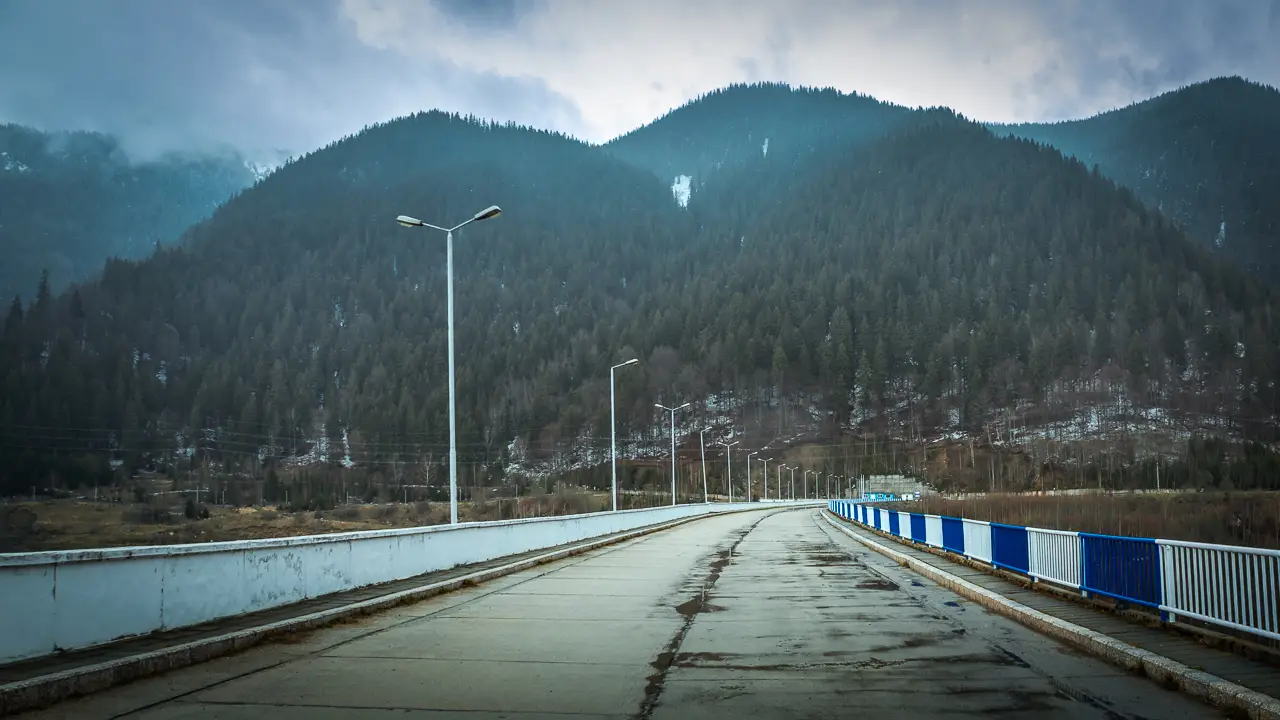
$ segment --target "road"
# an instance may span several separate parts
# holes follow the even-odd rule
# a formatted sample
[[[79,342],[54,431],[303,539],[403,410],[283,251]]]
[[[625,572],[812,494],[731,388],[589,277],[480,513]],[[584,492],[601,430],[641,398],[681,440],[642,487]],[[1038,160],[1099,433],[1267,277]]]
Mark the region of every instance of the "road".
[[[815,509],[742,513],[703,520],[443,596],[58,705],[32,717],[173,719],[178,718],[473,718],[764,718],[918,717],[1191,718],[1223,717],[1207,706],[1095,660],[982,608],[894,564],[826,526]]]

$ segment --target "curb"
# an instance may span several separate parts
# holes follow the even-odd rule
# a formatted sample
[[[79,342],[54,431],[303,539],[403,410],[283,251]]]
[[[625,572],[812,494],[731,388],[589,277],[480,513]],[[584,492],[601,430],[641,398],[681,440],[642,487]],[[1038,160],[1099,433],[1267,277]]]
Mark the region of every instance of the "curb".
[[[65,700],[97,692],[135,680],[207,661],[247,649],[275,636],[319,628],[356,615],[364,615],[443,594],[551,562],[654,533],[697,520],[765,509],[777,512],[777,508],[750,508],[695,516],[626,532],[507,564],[341,606],[118,659],[0,685],[0,716],[46,707]]]
[[[872,550],[987,608],[1051,637],[1065,642],[1126,670],[1140,672],[1161,685],[1174,688],[1219,707],[1241,712],[1255,720],[1280,720],[1280,700],[1187,666],[1168,658],[1039,611],[957,577],[879,543],[859,536],[836,520],[826,511],[822,515],[830,525]]]

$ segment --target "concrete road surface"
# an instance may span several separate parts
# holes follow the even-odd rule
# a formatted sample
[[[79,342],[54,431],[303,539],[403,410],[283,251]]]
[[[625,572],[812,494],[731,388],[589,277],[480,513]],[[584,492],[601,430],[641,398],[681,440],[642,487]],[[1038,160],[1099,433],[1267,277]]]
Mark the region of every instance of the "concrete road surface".
[[[196,717],[298,719],[361,718],[734,718],[921,718],[925,717],[1184,718],[1220,717],[1212,709],[1079,653],[970,603],[869,551],[824,525],[815,509],[746,513],[710,518],[445,596],[115,689],[42,712],[38,717],[171,719]]]

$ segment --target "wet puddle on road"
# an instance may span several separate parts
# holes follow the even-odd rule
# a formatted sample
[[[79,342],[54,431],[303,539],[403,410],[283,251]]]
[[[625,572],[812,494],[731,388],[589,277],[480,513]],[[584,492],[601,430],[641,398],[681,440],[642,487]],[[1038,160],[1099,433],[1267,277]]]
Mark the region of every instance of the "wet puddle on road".
[[[882,579],[869,579],[861,582],[855,585],[856,589],[891,591],[896,591],[900,589],[899,585],[890,581]]]

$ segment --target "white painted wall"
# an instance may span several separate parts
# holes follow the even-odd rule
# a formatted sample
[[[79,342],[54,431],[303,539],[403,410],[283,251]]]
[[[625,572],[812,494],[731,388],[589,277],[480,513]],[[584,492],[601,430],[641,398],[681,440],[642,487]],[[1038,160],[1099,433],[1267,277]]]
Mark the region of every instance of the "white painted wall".
[[[683,518],[763,507],[757,503],[713,503],[557,517],[228,542],[68,551],[0,554],[0,663],[92,646],[127,636],[177,628],[284,605],[323,595],[583,540]],[[821,505],[814,501],[793,504]]]

